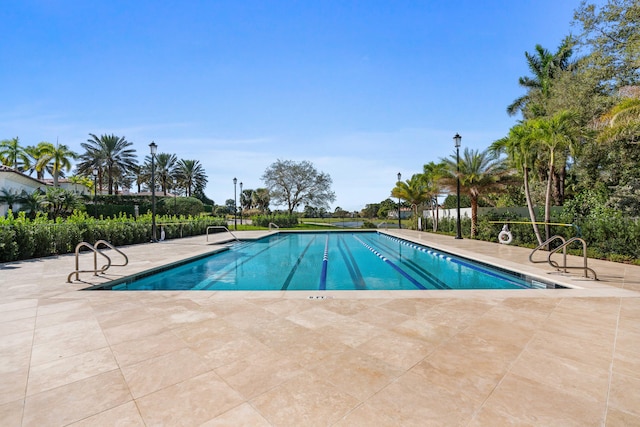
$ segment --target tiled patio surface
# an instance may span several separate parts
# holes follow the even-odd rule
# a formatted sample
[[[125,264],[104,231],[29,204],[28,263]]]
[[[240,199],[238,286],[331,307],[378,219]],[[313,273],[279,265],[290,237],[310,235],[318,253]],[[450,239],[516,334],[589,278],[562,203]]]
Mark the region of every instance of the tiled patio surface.
[[[80,291],[87,283],[65,283],[75,261],[71,255],[0,265],[0,426],[175,426],[414,426],[602,426],[640,426],[640,267],[589,260],[602,280],[598,282],[553,273],[549,266],[528,263],[528,249],[407,231],[388,231],[433,246],[583,289],[483,291],[225,292],[136,292]],[[214,249],[204,236],[123,248],[131,260],[127,267],[112,268],[109,280]],[[93,283],[106,281],[84,273],[80,279]],[[82,256],[81,265],[91,264],[89,254]],[[325,299],[308,298],[323,294]]]

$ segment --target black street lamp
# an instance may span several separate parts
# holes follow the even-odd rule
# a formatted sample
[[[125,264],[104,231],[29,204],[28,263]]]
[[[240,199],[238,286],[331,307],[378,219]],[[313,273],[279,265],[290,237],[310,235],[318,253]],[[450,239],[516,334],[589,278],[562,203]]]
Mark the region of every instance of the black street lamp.
[[[157,243],[156,232],[156,209],[155,186],[155,157],[157,150],[157,145],[153,141],[149,144],[151,156],[151,181],[152,203],[152,241]]]
[[[401,229],[401,203],[400,196],[398,196],[398,228]],[[401,174],[400,171],[397,175],[397,179],[399,183],[401,180]]]
[[[234,230],[237,230],[237,205],[236,201],[237,199],[236,194],[236,190],[237,178],[234,177],[233,179],[234,189]]]
[[[178,182],[176,178],[173,178],[174,188],[173,190],[174,194],[174,216],[178,215],[177,214],[177,184]]]
[[[456,233],[456,239],[462,239],[461,232],[460,204],[460,188],[459,165],[459,148],[461,144],[461,136],[457,133],[453,138],[455,143],[456,151],[456,162],[457,170],[456,168],[457,176],[457,212]]]
[[[239,183],[240,193],[240,220],[241,226],[243,223],[243,183],[241,182]]]
[[[97,217],[97,181],[98,171],[97,167],[92,169],[92,173],[94,180],[94,217]]]

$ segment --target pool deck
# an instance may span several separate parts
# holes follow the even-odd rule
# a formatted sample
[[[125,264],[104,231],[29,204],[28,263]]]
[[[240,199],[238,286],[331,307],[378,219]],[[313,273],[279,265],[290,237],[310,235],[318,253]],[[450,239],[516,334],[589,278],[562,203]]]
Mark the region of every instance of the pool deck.
[[[500,426],[621,426],[640,425],[640,267],[594,260],[588,261],[601,280],[597,282],[553,271],[548,265],[528,263],[529,249],[403,230],[387,230],[390,234],[576,288],[536,290],[446,291],[144,292],[79,291],[86,287],[217,249],[225,236],[196,237],[124,247],[130,261],[127,267],[112,267],[104,278],[81,273],[82,282],[65,282],[74,265],[74,255],[0,264],[0,425],[5,426],[198,426]],[[269,232],[237,232],[240,238],[256,238]],[[93,264],[90,254],[81,255],[82,268]],[[582,261],[570,256],[572,266]]]

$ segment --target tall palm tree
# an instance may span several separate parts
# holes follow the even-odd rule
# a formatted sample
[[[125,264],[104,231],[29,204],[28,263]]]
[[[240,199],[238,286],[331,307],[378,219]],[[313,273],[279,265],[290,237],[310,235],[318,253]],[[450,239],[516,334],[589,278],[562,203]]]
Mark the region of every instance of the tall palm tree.
[[[432,197],[432,191],[423,178],[422,174],[414,174],[411,178],[405,181],[398,181],[395,187],[392,189],[391,196],[407,201],[412,206],[414,227],[417,229],[417,213],[418,207]]]
[[[189,197],[192,195],[196,188],[200,188],[204,189],[208,181],[205,171],[203,167],[198,160],[184,160],[182,159],[178,162],[176,170],[179,181],[186,191],[186,196]]]
[[[550,220],[551,204],[552,182],[556,172],[556,155],[568,149],[574,151],[579,133],[576,114],[567,110],[563,110],[548,118],[540,118],[533,121],[532,125],[535,129],[535,135],[541,145],[546,151],[548,160],[547,169],[547,182],[545,194],[545,237],[547,240],[550,236],[550,229],[549,224]]]
[[[114,178],[116,173],[125,174],[136,169],[136,160],[135,150],[130,148],[133,144],[125,139],[125,137],[118,137],[114,135],[102,135],[99,137],[93,134],[89,134],[91,138],[81,145],[86,151],[80,156],[81,162],[77,165],[78,173],[83,175],[90,176],[93,168],[99,169],[100,186],[102,189],[102,183],[103,175],[106,174],[108,181],[108,194],[113,194],[114,190]]]
[[[543,244],[539,229],[536,222],[536,216],[531,196],[530,185],[530,173],[536,161],[538,153],[536,144],[537,134],[537,130],[525,121],[511,128],[507,137],[497,140],[490,146],[490,150],[495,154],[506,153],[511,166],[518,170],[522,175],[526,202],[533,229],[539,244]]]
[[[265,213],[269,211],[270,198],[270,194],[267,188],[257,188],[252,195],[253,200],[253,204],[260,212]]]
[[[72,167],[70,159],[75,159],[79,156],[75,152],[71,151],[66,145],[56,144],[54,147],[53,144],[43,145],[41,151],[41,156],[38,162],[38,166],[40,169],[44,169],[50,164],[54,183],[54,187],[58,187],[58,180],[59,176],[64,176],[64,170],[70,171]]]
[[[47,151],[55,149],[55,147],[49,142],[42,141],[35,146],[28,146],[24,149],[29,161],[25,165],[25,171],[30,175],[34,172],[36,172],[36,178],[40,180],[44,179],[46,172],[53,176],[51,165],[41,161],[44,154]]]
[[[437,164],[433,161],[423,166],[423,178],[427,183],[431,190],[432,197],[431,198],[431,204],[433,223],[433,231],[436,232],[438,227],[439,217],[438,198],[442,191],[440,180],[447,175],[447,167],[445,163],[441,162]]]
[[[20,146],[19,137],[9,139],[0,141],[0,160],[2,164],[11,167],[16,170],[24,170],[23,166],[29,162],[28,156],[23,147]]]
[[[465,149],[459,164],[457,162],[457,156],[454,154],[443,160],[447,166],[448,170],[448,177],[443,178],[443,183],[450,189],[456,188],[457,178],[459,176],[461,190],[469,195],[471,202],[471,237],[473,238],[477,233],[478,205],[478,201],[483,193],[502,191],[505,187],[505,179],[508,175],[509,171],[505,166],[504,161],[498,158],[495,154],[488,150],[482,151]],[[459,174],[457,171],[459,165]]]
[[[176,177],[177,157],[175,154],[163,153],[158,153],[155,158],[155,179],[159,182],[164,195],[166,197],[168,189],[172,186],[175,175]]]
[[[514,115],[521,110],[527,119],[544,115],[544,107],[535,101],[537,94],[544,99],[549,97],[553,81],[563,71],[570,69],[572,65],[569,60],[573,52],[572,49],[574,42],[571,37],[566,37],[562,42],[554,54],[540,45],[536,45],[534,54],[525,51],[525,55],[529,69],[533,75],[532,77],[525,76],[519,78],[519,85],[527,89],[527,93],[517,99],[506,108],[509,115]]]

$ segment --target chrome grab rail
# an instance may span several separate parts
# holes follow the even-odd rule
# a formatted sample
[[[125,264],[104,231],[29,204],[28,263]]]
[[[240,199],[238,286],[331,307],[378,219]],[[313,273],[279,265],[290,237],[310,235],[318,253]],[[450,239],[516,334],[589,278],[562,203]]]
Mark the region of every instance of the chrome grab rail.
[[[234,238],[236,241],[240,242],[240,240],[225,226],[208,226],[206,230],[206,240],[208,243],[209,239],[209,230],[212,229],[223,229],[230,233]]]
[[[115,251],[124,257],[125,261],[124,264],[110,264],[110,266],[124,266],[128,265],[128,257],[124,253],[108,242],[104,240],[99,240],[94,244],[94,248],[99,251],[99,245],[102,245],[114,250]],[[108,258],[107,256],[103,254],[104,256]]]
[[[277,229],[279,229],[279,226],[277,224],[270,222],[269,225],[269,230],[273,229],[272,228],[272,226],[276,228]]]
[[[541,263],[546,262],[551,266],[566,273],[568,269],[582,269],[584,272],[584,277],[589,278],[588,272],[591,272],[594,280],[598,280],[596,272],[591,268],[588,267],[587,248],[586,241],[579,237],[574,237],[566,241],[562,236],[555,235],[534,249],[529,256],[529,261],[533,263]],[[584,265],[582,266],[567,266],[567,246],[576,241],[582,244],[583,259]],[[535,252],[551,243],[553,240],[561,240],[562,244],[549,252],[546,261],[536,261],[532,259]],[[552,255],[562,249],[563,261],[562,265],[551,259]]]
[[[72,282],[71,278],[75,273],[76,279],[74,280],[79,280],[79,273],[84,273],[93,272],[95,276],[98,276],[98,273],[104,273],[111,265],[111,260],[108,256],[101,252],[92,245],[86,242],[80,242],[75,249],[75,271],[69,274],[67,280],[68,284]],[[94,255],[94,270],[79,270],[79,252],[82,247],[85,247],[93,251]],[[99,269],[97,267],[97,254],[104,256],[107,260],[107,264],[103,266]]]

